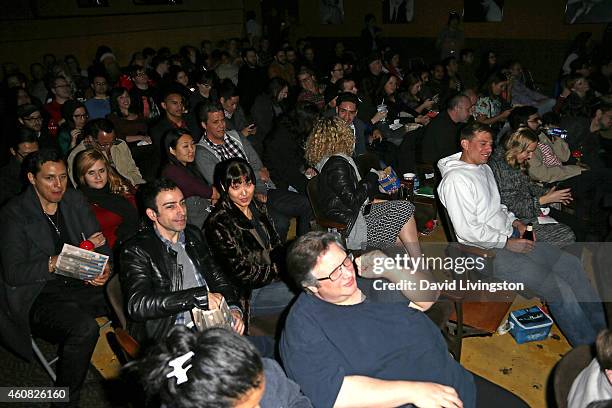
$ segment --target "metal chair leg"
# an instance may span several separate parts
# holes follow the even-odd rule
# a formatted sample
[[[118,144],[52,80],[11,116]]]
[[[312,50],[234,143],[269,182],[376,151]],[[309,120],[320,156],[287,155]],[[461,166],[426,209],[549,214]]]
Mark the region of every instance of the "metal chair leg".
[[[40,363],[54,382],[56,381],[56,375],[51,365],[57,361],[59,357],[55,357],[55,358],[49,362],[42,353],[33,338],[31,340],[33,350]]]

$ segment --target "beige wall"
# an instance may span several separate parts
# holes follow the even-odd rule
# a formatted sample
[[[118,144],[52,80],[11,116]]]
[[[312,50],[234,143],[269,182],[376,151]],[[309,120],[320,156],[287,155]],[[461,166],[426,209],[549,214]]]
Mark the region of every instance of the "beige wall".
[[[200,41],[204,39],[218,40],[224,38],[243,35],[243,0],[210,1],[206,0],[184,0],[182,5],[172,6],[136,6],[128,0],[110,2],[112,7],[96,9],[77,9],[75,0],[56,0],[54,1],[39,1],[40,7],[35,11],[38,17],[18,18],[28,12],[26,8],[18,12],[8,13],[13,19],[0,22],[0,61],[4,62],[9,61],[17,63],[24,72],[28,72],[30,62],[40,61],[45,53],[52,52],[61,57],[67,54],[75,54],[83,67],[89,65],[98,45],[105,44],[113,49],[121,65],[127,64],[133,52],[147,46],[155,48],[167,46],[176,52],[181,45],[188,44],[199,46]],[[9,7],[10,1],[0,0],[0,7]]]
[[[358,36],[363,26],[363,19],[366,14],[372,12],[377,18],[377,22],[383,29],[384,34],[389,37],[435,37],[447,21],[448,12],[452,10],[461,11],[463,7],[463,0],[415,0],[415,17],[413,23],[398,25],[382,25],[382,0],[344,0],[345,14],[345,24],[335,26],[319,24],[319,0],[299,0],[300,22],[297,32],[297,36],[334,37],[345,37]],[[565,0],[505,0],[504,18],[502,23],[464,23],[465,38],[542,39],[566,40],[572,38],[581,31],[592,31],[596,39],[600,39],[606,24],[592,24],[568,25],[564,23]]]

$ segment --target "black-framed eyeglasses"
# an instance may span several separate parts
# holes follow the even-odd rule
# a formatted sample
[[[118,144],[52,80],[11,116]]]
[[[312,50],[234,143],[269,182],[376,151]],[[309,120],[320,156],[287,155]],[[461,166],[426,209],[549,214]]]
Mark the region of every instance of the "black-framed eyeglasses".
[[[26,117],[22,119],[25,121],[41,121],[42,123],[43,119],[42,116],[38,116],[34,117]]]
[[[333,282],[337,280],[342,276],[342,272],[344,268],[347,268],[352,265],[354,260],[354,256],[352,253],[348,253],[347,255],[340,265],[333,269],[327,277],[323,278],[317,278],[317,281],[329,280]]]
[[[73,115],[74,118],[83,119],[88,119],[89,117],[89,115],[87,114],[80,114],[76,115]]]

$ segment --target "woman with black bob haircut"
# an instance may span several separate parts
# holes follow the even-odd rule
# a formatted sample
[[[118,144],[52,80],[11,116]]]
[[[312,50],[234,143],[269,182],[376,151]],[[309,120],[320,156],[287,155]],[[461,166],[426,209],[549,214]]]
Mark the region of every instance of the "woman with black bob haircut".
[[[246,312],[245,322],[248,322],[249,306],[253,315],[274,314],[281,313],[294,296],[285,283],[278,280],[281,272],[284,268],[284,248],[270,218],[265,204],[255,200],[255,175],[253,169],[245,159],[233,158],[219,163],[215,169],[214,184],[221,195],[219,202],[204,224],[205,235],[217,262],[223,269],[226,275],[238,289]]]
[[[254,346],[245,338],[223,328],[213,328],[200,332],[194,332],[181,324],[172,328],[168,336],[159,344],[149,349],[144,357],[125,366],[123,371],[140,379],[146,396],[146,406],[162,406],[178,408],[269,408],[281,406],[289,408],[308,408],[312,406],[309,400],[300,393],[299,386],[287,378],[278,364],[273,360],[261,357]]]
[[[195,142],[193,137],[189,131],[185,129],[180,129],[173,128],[166,132],[163,139],[165,156],[168,162],[164,167],[162,171],[162,176],[175,182],[184,195],[187,207],[187,222],[201,229],[210,210],[210,203],[214,204],[220,197],[218,192],[215,188],[208,185],[200,172],[194,162],[195,156]]]

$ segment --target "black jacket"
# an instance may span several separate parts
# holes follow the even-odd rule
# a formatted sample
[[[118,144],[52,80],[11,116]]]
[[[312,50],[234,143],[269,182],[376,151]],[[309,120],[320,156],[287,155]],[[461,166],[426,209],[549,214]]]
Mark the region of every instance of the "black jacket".
[[[127,330],[138,342],[156,341],[165,337],[175,321],[178,314],[190,310],[195,307],[208,308],[206,287],[182,289],[182,276],[177,264],[177,255],[175,251],[167,247],[157,235],[153,227],[149,227],[142,230],[125,244],[120,253],[120,279],[127,311]],[[205,280],[211,292],[221,293],[230,306],[239,306],[235,288],[229,284],[220,268],[214,262],[207,243],[200,230],[188,224],[185,230],[185,248],[196,269]]]
[[[358,182],[356,173],[352,165],[344,157],[338,156],[332,156],[325,164],[317,178],[318,206],[322,211],[326,218],[352,226],[362,205],[368,198],[371,200],[378,191],[378,175],[370,172],[365,178]]]
[[[295,134],[291,132],[287,125],[281,122],[264,142],[264,150],[263,161],[270,173],[270,177],[278,189],[287,190],[290,184],[301,193],[305,194],[308,180],[304,175],[302,171],[307,167],[304,158],[304,150],[302,147],[303,142],[297,139]]]
[[[0,342],[27,359],[33,359],[30,337],[29,312],[32,305],[45,286],[46,282],[55,278],[48,270],[49,257],[57,255],[52,234],[34,188],[30,186],[27,190],[7,203],[0,214],[0,237],[0,255],[2,266],[0,277]],[[81,235],[89,236],[100,230],[100,226],[81,192],[68,188],[60,203],[61,213],[68,231],[66,241],[77,245],[82,240]],[[107,255],[111,254],[110,249],[105,245],[96,250]],[[12,330],[6,331],[2,329],[12,326]]]
[[[284,257],[280,240],[267,213],[265,205],[259,203],[253,200],[251,209],[258,212],[262,227],[269,239],[268,245],[255,233],[255,229],[251,222],[230,200],[226,198],[221,200],[213,212],[207,219],[204,225],[205,234],[210,244],[216,259],[222,267],[231,281],[239,288],[242,298],[247,300],[252,289],[262,287],[278,279],[281,266]]]

